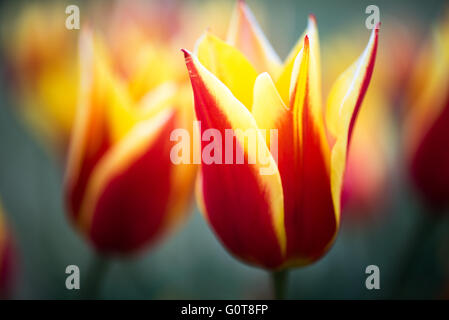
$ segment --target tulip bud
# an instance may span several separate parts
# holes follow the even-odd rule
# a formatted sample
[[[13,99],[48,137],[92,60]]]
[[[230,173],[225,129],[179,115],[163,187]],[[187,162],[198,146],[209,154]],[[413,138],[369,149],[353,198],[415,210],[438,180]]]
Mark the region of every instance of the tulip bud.
[[[193,113],[190,101],[183,92],[181,83],[164,82],[149,92],[141,100],[135,101],[130,94],[129,87],[114,72],[108,52],[99,39],[94,37],[89,31],[85,31],[80,38],[81,87],[79,105],[70,144],[65,183],[66,201],[71,220],[97,250],[107,254],[122,254],[135,252],[154,242],[176,223],[182,220],[190,199],[191,189],[195,174],[195,167],[191,165],[174,165],[170,159],[170,150],[173,143],[170,139],[170,132],[176,128],[191,128]]]
[[[337,79],[328,98],[326,116],[322,112],[319,44],[315,18],[311,15],[307,29],[284,63],[281,63],[244,2],[239,0],[230,29],[228,43],[208,32],[198,41],[195,54],[183,50],[194,94],[196,118],[201,122],[201,134],[212,129],[224,138],[228,129],[248,134],[235,134],[231,144],[214,141],[220,152],[216,162],[205,161],[203,154],[197,193],[200,205],[208,222],[225,247],[235,256],[248,263],[274,270],[312,263],[324,255],[333,242],[339,227],[341,190],[348,145],[357,114],[371,78],[376,54],[378,28],[374,30],[365,50],[357,61]],[[235,147],[234,153],[244,153],[245,163],[230,163],[228,146]],[[271,137],[264,136],[260,130],[275,130],[278,138],[276,152],[271,147]],[[201,150],[204,154],[211,146],[202,140]],[[258,132],[249,143],[251,132]],[[274,169],[263,175],[267,166]],[[332,138],[333,144],[327,138],[327,131]],[[261,158],[259,152],[270,157]]]

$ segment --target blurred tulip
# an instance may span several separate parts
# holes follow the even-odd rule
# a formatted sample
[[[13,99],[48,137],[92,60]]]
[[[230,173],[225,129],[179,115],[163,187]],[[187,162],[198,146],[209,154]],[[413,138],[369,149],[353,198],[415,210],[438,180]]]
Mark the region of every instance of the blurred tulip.
[[[391,110],[388,110],[389,104],[381,95],[376,97],[379,92],[370,88],[364,103],[364,107],[360,112],[357,123],[354,130],[354,134],[347,160],[347,169],[345,173],[342,198],[343,219],[347,218],[354,222],[361,222],[377,218],[382,211],[382,209],[389,197],[389,159],[389,143],[392,136],[391,127]]]
[[[14,281],[15,273],[15,261],[14,248],[12,240],[11,235],[7,227],[3,212],[3,209],[0,202],[0,299],[10,298],[12,293]]]
[[[78,68],[76,56],[76,46],[77,32],[65,29],[65,7],[61,5],[39,3],[25,6],[17,17],[7,17],[3,24],[3,33],[7,74],[21,113],[28,124],[51,149],[58,150],[65,150],[72,126],[75,111],[78,79]]]
[[[243,150],[246,159],[253,160],[237,165],[227,164],[225,156],[220,159],[222,164],[202,162],[200,178],[198,182],[198,200],[209,223],[222,243],[232,254],[246,262],[269,269],[278,269],[309,264],[323,256],[332,244],[338,230],[340,217],[340,199],[348,145],[357,114],[371,78],[377,49],[377,28],[373,31],[367,47],[358,60],[337,79],[329,95],[324,122],[321,99],[320,58],[318,34],[314,17],[310,17],[307,29],[283,64],[271,47],[245,3],[239,0],[234,13],[226,43],[208,32],[197,43],[196,56],[184,50],[186,62],[194,94],[196,117],[201,123],[201,133],[210,128],[216,129],[225,137],[225,129],[258,131],[256,143],[258,151],[268,155],[268,165],[274,169],[274,174],[259,174],[264,165],[255,150],[249,146],[241,135],[233,136],[237,150]],[[276,129],[278,134],[278,162],[268,148],[272,139],[263,136],[259,129]],[[207,144],[202,140],[203,153]]]
[[[408,158],[411,177],[427,204],[434,209],[441,211],[448,208],[449,204],[449,77],[448,73],[449,67],[449,14],[433,31],[432,37],[426,45],[416,65],[409,89],[409,96],[406,104],[408,111],[405,127],[405,139],[406,153]]]
[[[68,3],[51,3],[28,4],[20,8],[18,15],[9,16],[2,24],[2,35],[5,51],[6,75],[11,86],[21,114],[34,133],[53,151],[64,159],[76,112],[79,77],[77,49],[78,30],[66,30],[65,23],[66,16],[65,7]],[[141,0],[127,1],[122,0],[109,3],[86,3],[81,6],[82,21],[90,20],[95,27],[104,30],[105,37],[116,72],[126,79],[133,79],[128,83],[131,95],[137,99],[156,86],[162,81],[187,81],[186,75],[178,70],[183,68],[182,59],[171,59],[173,51],[178,51],[180,47],[190,47],[194,42],[194,37],[212,21],[215,30],[221,31],[224,27],[223,8],[227,8],[227,2],[219,1],[199,6],[176,1],[166,1],[150,2]]]
[[[66,199],[72,220],[98,251],[107,254],[135,252],[147,245],[155,242],[168,229],[175,225],[184,217],[191,193],[191,185],[195,176],[195,167],[191,165],[173,165],[170,159],[170,151],[172,144],[169,133],[175,128],[191,129],[193,118],[193,107],[190,94],[184,83],[175,81],[166,81],[164,75],[147,73],[147,82],[152,84],[144,95],[136,93],[133,89],[134,77],[124,77],[116,71],[114,61],[109,55],[107,48],[99,38],[91,35],[89,31],[84,31],[80,40],[80,54],[81,76],[79,105],[71,139],[66,175]],[[163,73],[165,68],[170,71],[171,65],[166,65],[167,60],[152,60],[155,67]]]

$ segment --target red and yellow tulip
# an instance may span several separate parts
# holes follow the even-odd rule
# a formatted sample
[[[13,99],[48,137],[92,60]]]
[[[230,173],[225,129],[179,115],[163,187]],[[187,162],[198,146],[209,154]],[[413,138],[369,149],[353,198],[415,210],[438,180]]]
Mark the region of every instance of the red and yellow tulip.
[[[10,297],[14,280],[14,269],[15,259],[12,240],[11,235],[7,227],[2,207],[0,202],[0,298],[6,298]]]
[[[367,46],[358,60],[337,79],[329,95],[325,112],[323,112],[321,100],[321,79],[319,42],[315,18],[311,16],[306,30],[283,64],[268,42],[245,3],[240,1],[236,7],[226,42],[208,32],[198,41],[195,54],[184,52],[194,94],[196,117],[201,123],[201,133],[212,128],[218,130],[225,137],[225,129],[242,130],[254,129],[259,132],[256,143],[258,151],[247,144],[244,136],[235,134],[234,141],[236,150],[243,150],[246,160],[245,164],[227,164],[224,154],[221,163],[202,164],[198,184],[198,199],[207,220],[225,247],[235,256],[251,264],[270,269],[278,269],[309,264],[318,259],[329,249],[338,231],[340,219],[340,198],[349,142],[356,117],[370,80],[376,55],[378,29],[374,30]],[[271,139],[263,135],[259,129],[276,129],[278,134],[278,160],[270,149]],[[261,174],[260,169],[267,165],[275,169],[273,174]],[[257,153],[268,154],[268,161],[262,164]],[[209,145],[202,141],[202,152]]]
[[[76,56],[77,31],[71,32],[65,28],[65,7],[61,4],[39,4],[27,4],[17,15],[7,17],[6,21],[2,21],[2,34],[4,41],[6,71],[7,69],[8,82],[11,86],[20,113],[26,123],[51,150],[65,150],[72,126],[76,107],[78,76],[78,68]]]
[[[432,37],[423,49],[421,56],[416,65],[415,72],[409,88],[409,96],[405,107],[409,107],[405,127],[405,142],[411,175],[414,182],[428,204],[435,209],[448,208],[449,204],[449,77],[448,73],[449,67],[449,14],[433,31]]]
[[[147,86],[135,90],[136,77],[123,77],[100,38],[85,30],[80,39],[80,55],[81,77],[78,109],[70,144],[66,174],[66,199],[71,219],[99,252],[110,254],[120,254],[134,252],[155,241],[166,231],[182,219],[191,194],[191,186],[195,176],[195,165],[173,165],[170,159],[170,133],[175,128],[192,128],[193,107],[189,90],[181,80],[167,81],[164,74],[145,73],[147,81],[139,80]],[[165,67],[170,71],[171,65],[169,60],[152,60],[156,69],[163,72]],[[141,70],[153,67],[146,64],[137,68]]]
[[[18,14],[13,14],[2,21],[2,36],[8,80],[20,114],[35,135],[63,160],[65,156],[76,113],[79,76],[77,49],[78,30],[68,30],[65,26],[66,13],[65,8],[70,2],[27,4],[18,8],[12,7],[7,9]],[[119,0],[108,6],[103,3],[85,3],[80,7],[82,24],[88,21],[97,29],[103,30],[116,72],[129,80],[130,94],[140,97],[161,81],[188,81],[186,74],[179,71],[184,69],[181,59],[172,58],[172,52],[177,52],[180,47],[191,46],[200,31],[213,21],[214,29],[221,33],[224,23],[222,12],[229,4],[223,1],[215,1],[201,6],[171,1],[150,2],[142,0],[129,1]]]

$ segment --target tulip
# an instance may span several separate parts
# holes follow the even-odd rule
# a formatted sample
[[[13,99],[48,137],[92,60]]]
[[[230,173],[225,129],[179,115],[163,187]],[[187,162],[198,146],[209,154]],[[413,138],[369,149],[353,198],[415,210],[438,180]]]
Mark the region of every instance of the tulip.
[[[416,65],[415,71],[410,84],[408,101],[406,105],[408,110],[405,126],[405,143],[411,178],[428,206],[437,212],[441,212],[449,207],[449,76],[447,72],[449,68],[449,14],[446,19],[436,27],[433,33],[430,44],[426,45]]]
[[[66,30],[65,21],[67,17],[65,5],[60,3],[38,4],[27,4],[18,8],[18,14],[7,17],[1,23],[4,42],[6,73],[19,114],[33,134],[60,160],[65,159],[76,113],[79,76],[77,49],[78,30]],[[103,30],[116,71],[128,81],[131,96],[137,100],[163,81],[189,81],[183,70],[182,59],[172,59],[172,52],[177,51],[181,45],[193,45],[193,38],[213,19],[215,28],[219,20],[224,20],[222,15],[215,12],[222,12],[227,2],[214,2],[206,5],[194,6],[183,3],[140,1],[115,1],[112,6],[105,6],[105,3],[85,3],[80,7],[81,15],[81,22],[90,20]],[[184,28],[188,21],[190,28]],[[17,8],[11,8],[12,13]]]
[[[75,113],[78,77],[78,69],[76,55],[76,44],[77,32],[65,29],[65,7],[61,5],[38,3],[40,4],[30,4],[21,9],[19,15],[12,17],[7,17],[2,23],[2,27],[5,37],[5,62],[8,79],[20,114],[28,126],[51,151],[64,154],[72,126]]]
[[[187,206],[189,202],[191,185],[195,176],[195,167],[191,165],[173,165],[170,158],[171,141],[170,134],[174,128],[190,128],[193,118],[193,107],[182,83],[164,81],[149,91],[140,100],[133,99],[130,83],[133,79],[125,79],[114,72],[112,61],[105,46],[99,37],[94,37],[90,31],[85,31],[80,38],[80,55],[81,77],[79,100],[79,105],[70,143],[65,182],[66,201],[71,220],[95,248],[99,252],[105,254],[122,254],[133,253],[155,242],[159,238],[184,218]],[[163,69],[163,64],[156,67]]]
[[[240,0],[234,13],[226,42],[208,32],[198,41],[195,55],[184,49],[185,59],[194,95],[196,119],[201,123],[201,134],[210,129],[218,130],[224,137],[226,129],[245,131],[249,129],[258,132],[253,143],[257,148],[250,147],[244,136],[236,134],[234,140],[236,152],[243,152],[246,160],[244,164],[227,164],[225,152],[219,158],[221,164],[202,161],[197,190],[198,201],[206,219],[224,246],[236,257],[250,264],[276,271],[291,267],[309,264],[322,257],[334,241],[340,222],[340,198],[348,146],[357,114],[371,78],[377,49],[377,27],[373,32],[366,48],[358,60],[337,79],[329,95],[324,116],[321,101],[320,64],[318,34],[314,16],[310,17],[307,29],[283,64],[257,24],[248,7]],[[278,157],[268,149],[272,138],[262,134],[261,129],[278,131]],[[204,139],[201,144],[202,155],[211,148]],[[274,170],[268,174],[261,174],[266,166]],[[262,162],[257,152],[268,156]]]
[[[12,292],[14,279],[14,268],[15,264],[14,249],[11,235],[7,227],[3,212],[2,207],[0,203],[0,298],[6,298],[10,297]]]

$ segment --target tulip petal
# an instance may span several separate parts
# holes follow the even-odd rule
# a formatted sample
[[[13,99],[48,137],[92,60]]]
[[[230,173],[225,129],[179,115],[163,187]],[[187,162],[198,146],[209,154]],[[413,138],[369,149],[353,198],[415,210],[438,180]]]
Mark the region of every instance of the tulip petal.
[[[260,129],[279,129],[283,126],[281,122],[289,113],[289,110],[281,98],[274,84],[272,79],[268,73],[264,72],[257,77],[254,87],[254,96],[252,112],[257,124]]]
[[[287,236],[287,253],[289,266],[306,264],[319,258],[324,254],[333,241],[338,227],[332,200],[329,167],[330,150],[326,139],[323,116],[321,111],[321,107],[313,97],[317,89],[312,83],[312,75],[316,70],[316,66],[312,62],[312,57],[314,53],[310,48],[308,35],[304,39],[303,48],[296,57],[292,71],[292,77],[290,93],[291,110],[293,119],[293,156],[287,161],[279,162],[279,168],[283,182],[285,202],[285,221]]]
[[[207,31],[199,40],[196,46],[196,51],[199,61],[222,82],[229,88],[235,97],[249,109],[252,107],[252,91],[257,74],[255,69],[242,53],[235,48],[216,37]]]
[[[10,298],[13,288],[15,277],[16,262],[16,258],[14,248],[14,243],[12,238],[8,233],[5,238],[3,243],[0,242],[0,299],[5,299]]]
[[[267,130],[265,137],[266,143],[270,148],[271,152],[273,152],[271,143],[269,130],[277,130],[277,157],[274,158],[277,161],[284,187],[287,180],[293,178],[288,171],[295,166],[295,157],[293,121],[292,112],[285,105],[278,92],[271,78],[268,73],[262,73],[256,80],[254,88],[254,102],[252,112],[259,129]],[[285,195],[285,186],[284,193]]]
[[[203,188],[202,175],[201,170],[199,170],[197,176],[195,183],[195,196],[198,207],[200,212],[207,221],[206,207],[203,195]]]
[[[139,123],[118,143],[111,148],[98,163],[87,186],[78,222],[81,229],[89,233],[94,246],[102,252],[115,253],[123,253],[138,250],[166,229],[162,227],[166,221],[166,216],[168,199],[170,192],[170,178],[173,165],[170,160],[170,133],[175,128],[172,110],[167,109],[151,119]]]
[[[442,101],[442,111],[434,121],[432,125],[425,133],[421,139],[419,144],[414,152],[412,160],[410,164],[411,175],[416,185],[429,203],[435,210],[435,212],[443,212],[449,203],[449,187],[448,189],[449,170],[448,166],[449,160],[449,92],[446,92],[446,96]]]
[[[80,63],[81,73],[80,98],[69,148],[65,180],[66,201],[71,217],[76,221],[87,184],[91,173],[100,159],[112,143],[108,126],[106,119],[106,111],[108,88],[109,84],[107,66],[106,68],[104,58],[99,56],[94,43],[92,35],[90,31],[85,31],[81,34],[80,41]]]
[[[257,133],[255,142],[258,149],[269,155],[268,162],[273,170],[272,174],[262,175],[260,171],[262,166],[255,151],[245,143],[245,138],[236,133],[234,153],[241,151],[245,154],[245,160],[244,164],[226,163],[225,155],[221,157],[222,164],[214,163],[209,164],[202,162],[202,180],[199,184],[203,198],[207,219],[222,242],[234,255],[250,263],[270,268],[276,267],[281,264],[285,248],[285,236],[283,216],[283,196],[281,180],[276,164],[270,154],[254,119],[245,106],[234,97],[228,88],[204,67],[197,59],[188,52],[184,51],[187,67],[189,72],[195,99],[195,109],[197,118],[201,123],[201,134],[210,129],[218,130],[222,138],[226,136],[226,129],[240,130],[245,131],[249,129]],[[202,150],[208,144],[202,140]],[[226,147],[220,149],[226,151]]]
[[[359,59],[340,76],[333,85],[328,98],[326,114],[326,122],[329,132],[334,136],[336,140],[331,153],[331,179],[333,199],[337,215],[338,220],[340,216],[340,198],[343,178],[346,162],[347,151],[350,139],[357,114],[362,102],[372,75],[377,50],[378,36],[378,26],[372,32],[370,39],[367,46]]]
[[[107,76],[107,94],[105,97],[105,102],[107,106],[106,111],[107,127],[109,131],[111,142],[114,144],[121,140],[138,121],[139,120],[133,108],[134,105],[128,93],[124,84],[109,73]]]
[[[167,223],[168,227],[180,225],[180,223],[189,211],[188,207],[191,203],[198,167],[193,160],[195,156],[191,155],[191,161],[188,163],[180,163],[173,166],[170,180],[171,190],[169,197],[167,215]],[[174,102],[175,115],[174,113],[175,128],[184,128],[189,134],[190,146],[193,146],[194,140],[196,136],[193,132],[194,114],[191,88],[187,87],[177,88],[177,98]],[[190,148],[193,154],[193,148]]]
[[[299,39],[297,43],[287,57],[285,61],[279,77],[276,81],[277,88],[286,105],[290,105],[293,101],[290,101],[289,91],[292,86],[291,82],[296,80],[292,74],[295,61],[298,55],[303,48],[304,40],[307,34],[311,51],[310,58],[310,67],[312,70],[310,73],[310,84],[313,95],[312,99],[313,101],[313,105],[321,107],[322,104],[321,99],[321,79],[320,52],[318,32],[315,16],[309,15],[308,24],[306,29]]]
[[[449,204],[449,190],[448,186],[449,178],[449,124],[449,77],[447,71],[449,67],[449,18],[434,29],[432,40],[418,60],[416,70],[412,77],[411,87],[408,91],[415,95],[409,98],[409,104],[411,108],[405,123],[405,141],[407,154],[410,158],[409,163],[411,176],[429,206],[436,212],[444,212],[443,208]]]
[[[241,51],[253,64],[258,72],[258,73],[267,72],[274,77],[277,77],[281,68],[281,63],[280,59],[265,36],[248,6],[244,1],[238,1],[233,13],[228,31],[227,42]]]
[[[298,183],[297,177],[291,173],[294,169],[298,162],[297,158],[298,156],[294,141],[293,114],[285,105],[280,96],[271,78],[267,73],[263,73],[257,78],[254,89],[254,103],[252,112],[257,124],[260,129],[270,130],[277,129],[277,151],[278,153],[276,158],[282,181],[284,194],[284,201],[288,201],[287,199],[293,198],[295,194],[289,194],[295,190],[289,187]],[[271,148],[270,134],[268,131],[265,136],[267,144]]]
[[[7,232],[5,220],[3,216],[3,211],[1,203],[0,204],[0,264],[2,260],[3,248],[5,247],[7,236]]]
[[[12,236],[7,227],[3,211],[3,207],[0,201],[0,299],[4,299],[9,298],[11,293],[14,280],[15,258],[14,246],[14,242]]]
[[[443,24],[434,29],[432,38],[429,44],[416,60],[416,65],[409,84],[407,99],[405,105],[412,107],[406,118],[405,127],[406,147],[409,154],[415,152],[421,142],[420,141],[438,118],[444,109],[448,87],[449,78],[446,73],[449,68],[449,27],[444,28]],[[428,46],[433,49],[429,50]]]
[[[108,125],[112,142],[116,143],[122,139],[134,126],[140,122],[148,119],[157,114],[162,110],[166,108],[170,108],[173,104],[176,93],[176,84],[169,82],[163,83],[146,94],[136,106],[129,95],[124,84],[116,79],[109,73],[109,88],[107,98],[107,105],[108,103],[107,114]]]

